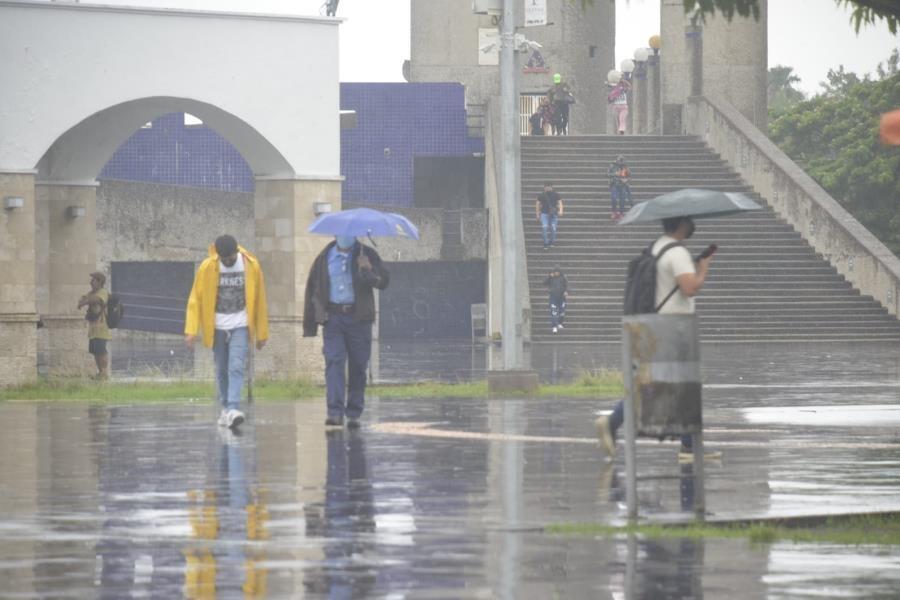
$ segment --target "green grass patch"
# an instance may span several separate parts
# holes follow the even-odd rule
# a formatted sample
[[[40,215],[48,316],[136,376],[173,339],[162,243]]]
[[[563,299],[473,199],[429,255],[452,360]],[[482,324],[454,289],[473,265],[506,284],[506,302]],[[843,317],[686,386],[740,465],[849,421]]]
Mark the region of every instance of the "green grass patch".
[[[620,526],[584,523],[550,525],[545,530],[548,534],[611,537],[625,534],[634,534],[649,538],[715,538],[746,539],[755,544],[768,544],[778,541],[785,541],[809,543],[828,543],[844,545],[900,545],[900,513],[886,513],[873,515],[856,515],[832,517],[816,523],[780,521],[733,524],[716,524],[694,523],[683,525],[663,525],[643,524]]]
[[[167,381],[99,382],[88,379],[58,378],[20,386],[0,389],[0,401],[32,401],[41,400],[64,401],[94,401],[123,403],[197,401],[211,401],[214,395],[214,384],[210,381],[182,379]],[[368,386],[368,394],[384,398],[488,398],[487,381],[450,383],[430,382]],[[538,393],[540,397],[606,398],[621,396],[623,392],[621,373],[604,371],[595,373],[585,373],[572,383],[540,386]],[[324,397],[324,387],[302,379],[294,380],[254,380],[253,390],[254,398],[265,401],[305,399]]]
[[[436,398],[443,397],[454,398],[487,397],[487,383],[483,381],[471,382],[448,383],[436,382],[426,382],[411,384],[374,385],[367,388],[367,393],[382,398]]]

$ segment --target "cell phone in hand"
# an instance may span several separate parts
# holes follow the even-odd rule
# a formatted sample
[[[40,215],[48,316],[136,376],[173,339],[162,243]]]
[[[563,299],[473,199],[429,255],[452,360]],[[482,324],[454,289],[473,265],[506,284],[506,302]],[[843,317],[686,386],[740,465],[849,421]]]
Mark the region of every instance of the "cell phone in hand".
[[[709,257],[713,255],[718,249],[717,244],[711,244],[700,253],[697,259],[698,261]]]

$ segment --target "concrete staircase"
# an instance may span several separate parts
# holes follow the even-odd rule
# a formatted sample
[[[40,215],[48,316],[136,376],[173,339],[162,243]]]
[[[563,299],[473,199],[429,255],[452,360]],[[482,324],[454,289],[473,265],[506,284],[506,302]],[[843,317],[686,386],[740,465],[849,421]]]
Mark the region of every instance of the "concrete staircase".
[[[532,342],[579,342],[616,341],[620,339],[623,289],[628,261],[662,233],[660,223],[620,226],[611,221],[607,166],[621,153],[632,170],[632,191],[635,203],[681,188],[693,187],[741,192],[765,206],[766,202],[698,138],[681,136],[595,136],[547,137],[522,137],[522,197],[529,284],[533,315]],[[870,297],[861,295],[792,229],[766,206],[765,210],[735,216],[697,220],[697,233],[686,243],[694,256],[713,241],[719,245],[707,283],[697,299],[703,341],[742,342],[869,341],[882,340],[900,341],[900,322]],[[552,182],[566,204],[555,248],[542,250],[540,224],[535,218],[534,203],[545,181]],[[565,329],[557,334],[550,333],[546,290],[542,283],[552,265],[560,265],[569,280],[570,292]]]

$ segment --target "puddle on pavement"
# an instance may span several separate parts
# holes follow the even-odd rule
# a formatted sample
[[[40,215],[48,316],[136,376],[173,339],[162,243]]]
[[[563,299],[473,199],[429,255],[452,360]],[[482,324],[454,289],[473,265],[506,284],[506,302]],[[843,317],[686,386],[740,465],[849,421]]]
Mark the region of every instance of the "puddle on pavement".
[[[217,428],[212,406],[0,403],[0,580],[8,597],[256,597],[645,598],[708,598],[889,597],[900,585],[900,552],[893,548],[779,543],[758,547],[741,540],[711,540],[566,537],[541,534],[533,528],[557,522],[619,522],[624,516],[623,458],[606,464],[591,443],[593,412],[610,404],[581,400],[381,399],[369,398],[363,431],[323,431],[324,407],[312,402],[256,404],[240,437]],[[894,414],[897,376],[896,352],[864,367],[846,362],[849,353],[820,357],[790,369],[788,353],[734,362],[731,379],[721,370],[707,376],[723,386],[705,390],[706,445],[724,450],[724,460],[706,466],[706,503],[713,516],[807,514],[812,510],[900,510],[900,448],[895,421],[848,420],[878,409]],[[647,441],[638,447],[640,514],[655,518],[684,518],[692,513],[695,496],[692,466],[677,464],[676,446]],[[786,383],[828,421],[794,423],[789,417],[803,413],[803,401],[780,404],[783,392],[765,386]],[[831,384],[855,377],[872,384],[848,401],[822,402]],[[378,429],[378,423],[411,423],[412,434]],[[450,435],[415,435],[428,422]],[[729,387],[737,376],[755,387]]]

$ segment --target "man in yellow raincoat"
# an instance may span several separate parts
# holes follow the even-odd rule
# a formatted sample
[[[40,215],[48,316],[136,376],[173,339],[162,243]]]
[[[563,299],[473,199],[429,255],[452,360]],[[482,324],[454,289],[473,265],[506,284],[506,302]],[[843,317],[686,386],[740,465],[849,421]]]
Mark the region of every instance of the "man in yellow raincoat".
[[[203,261],[197,271],[186,309],[185,338],[188,347],[192,348],[195,339],[201,329],[203,345],[213,350],[215,365],[218,397],[222,407],[218,422],[221,427],[235,428],[245,420],[245,415],[239,410],[249,344],[255,342],[257,350],[262,350],[268,338],[268,318],[264,278],[259,262],[245,249],[239,246],[233,236],[225,234],[217,238],[209,253],[209,257]]]

